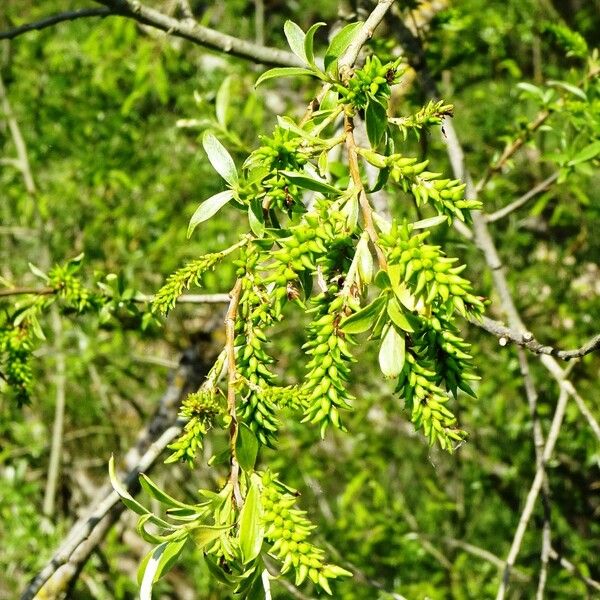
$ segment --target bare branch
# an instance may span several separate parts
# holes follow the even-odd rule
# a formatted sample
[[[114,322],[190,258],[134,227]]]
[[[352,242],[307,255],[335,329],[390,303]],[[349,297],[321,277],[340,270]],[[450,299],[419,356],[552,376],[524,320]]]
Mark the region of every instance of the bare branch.
[[[536,469],[536,473],[530,489],[514,535],[510,550],[507,557],[501,583],[497,593],[496,600],[503,600],[505,596],[512,568],[515,562],[523,540],[524,535],[535,506],[544,478],[544,467],[551,457],[558,437],[564,416],[569,395],[563,388],[561,390],[544,450],[542,464]]]
[[[377,5],[368,17],[360,31],[353,40],[342,57],[339,60],[339,71],[343,79],[347,78],[352,68],[358,57],[360,50],[368,40],[372,37],[374,32],[396,0],[379,0]]]
[[[91,7],[77,10],[63,12],[51,15],[40,20],[7,30],[0,32],[0,40],[5,39],[13,39],[28,32],[36,30],[38,31],[48,28],[65,21],[71,21],[82,18],[95,17],[105,17],[111,15],[112,11],[106,7],[101,7],[95,8]]]
[[[530,190],[506,206],[490,214],[485,215],[485,218],[488,223],[497,221],[505,217],[511,213],[525,205],[528,201],[540,193],[545,191],[558,179],[559,173],[556,172],[536,185]]]
[[[552,346],[542,344],[536,340],[530,332],[511,328],[500,322],[484,316],[481,320],[475,319],[470,319],[470,322],[494,335],[499,338],[500,345],[504,346],[509,341],[526,348],[536,354],[553,356],[565,360],[569,360],[582,357],[595,351],[600,348],[600,334],[596,335],[580,347],[575,349],[567,350],[559,350]]]
[[[570,573],[577,577],[587,585],[595,590],[600,591],[600,582],[597,581],[585,575],[582,570],[568,560],[560,554],[552,547],[550,549],[550,558],[559,562],[562,567]]]
[[[169,16],[136,0],[95,0],[109,8],[112,13],[133,19],[141,23],[163,31],[171,35],[182,38],[204,47],[221,52],[267,65],[280,66],[303,66],[299,59],[290,52],[260,45],[225,34],[201,25],[189,18],[177,19]]]

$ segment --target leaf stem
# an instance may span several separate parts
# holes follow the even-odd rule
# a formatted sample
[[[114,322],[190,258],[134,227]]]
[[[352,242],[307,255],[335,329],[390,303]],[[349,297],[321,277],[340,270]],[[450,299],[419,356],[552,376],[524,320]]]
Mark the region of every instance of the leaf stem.
[[[226,339],[227,363],[228,370],[227,401],[228,413],[231,419],[229,428],[230,442],[230,451],[231,455],[230,462],[230,471],[229,482],[232,484],[234,501],[238,508],[242,506],[243,502],[239,484],[239,475],[240,469],[236,453],[236,444],[238,433],[238,424],[236,410],[236,395],[237,373],[235,357],[235,325],[241,293],[242,285],[242,279],[237,279],[235,284],[230,293],[230,301],[228,310],[225,317]]]
[[[373,210],[369,202],[360,174],[356,144],[353,133],[354,129],[354,122],[351,116],[345,114],[345,122],[346,144],[349,166],[351,177],[355,186],[359,191],[359,200],[365,228],[374,247],[377,255],[379,265],[381,269],[386,269],[387,263],[384,255],[378,244],[378,235],[375,229],[372,216]]]

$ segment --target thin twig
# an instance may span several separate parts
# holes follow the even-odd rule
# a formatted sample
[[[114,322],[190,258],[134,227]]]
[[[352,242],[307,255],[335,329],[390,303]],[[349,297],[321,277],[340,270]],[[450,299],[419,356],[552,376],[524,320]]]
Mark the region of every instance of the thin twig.
[[[9,129],[17,152],[18,160],[18,168],[21,170],[27,192],[31,195],[35,194],[36,188],[28,157],[27,148],[7,94],[2,78],[0,77],[0,108],[8,123]]]
[[[153,27],[174,36],[182,38],[204,47],[221,52],[267,65],[278,66],[303,66],[300,60],[290,52],[260,45],[225,34],[218,31],[201,25],[191,19],[177,19],[169,16],[136,0],[95,0],[107,7],[114,13],[137,21],[142,24]]]
[[[5,39],[13,39],[24,34],[35,30],[39,31],[48,28],[65,21],[71,21],[82,18],[97,17],[105,17],[111,15],[112,11],[108,8],[104,7],[98,7],[96,8],[86,8],[54,14],[34,22],[25,24],[24,25],[0,32],[0,40]]]
[[[570,573],[572,574],[582,581],[587,585],[595,590],[600,591],[600,582],[597,581],[584,574],[582,570],[556,551],[552,546],[550,549],[550,558],[553,560],[558,561],[561,566]],[[589,569],[585,570],[589,572]]]
[[[532,134],[539,129],[552,113],[550,110],[544,109],[538,113],[532,121],[527,125],[522,133],[506,146],[501,156],[489,167],[475,187],[475,193],[479,194],[491,178],[495,174],[502,170],[510,158],[522,147]]]
[[[238,434],[238,424],[236,410],[236,396],[237,374],[235,355],[235,327],[236,319],[242,286],[242,280],[238,278],[230,294],[230,304],[225,319],[228,378],[227,393],[227,401],[228,413],[231,420],[229,428],[230,442],[230,473],[229,480],[232,485],[234,498],[236,504],[239,509],[242,506],[243,502],[239,485],[239,475],[240,469],[236,453],[236,442]]]
[[[369,202],[360,174],[356,144],[353,133],[354,125],[352,117],[345,115],[345,123],[346,144],[350,174],[355,187],[358,191],[358,198],[364,222],[364,226],[375,249],[381,270],[386,268],[386,259],[378,243],[378,235],[375,229],[372,216],[373,210]]]
[[[62,322],[55,305],[51,311],[51,319],[54,336],[55,372],[55,408],[48,468],[42,511],[45,515],[50,517],[54,516],[56,492],[59,479],[63,441],[64,422],[66,398],[66,368],[63,344],[63,331]]]
[[[528,349],[535,354],[552,356],[567,361],[572,359],[581,358],[599,349],[600,349],[600,333],[594,336],[580,347],[569,350],[560,350],[552,346],[542,344],[534,338],[533,334],[530,332],[509,327],[499,321],[484,316],[480,319],[470,319],[470,322],[479,327],[498,337],[501,345],[506,345],[509,341]]]
[[[350,75],[350,72],[359,55],[360,51],[366,42],[372,37],[374,32],[396,0],[379,0],[377,5],[367,18],[358,34],[356,35],[344,54],[339,60],[338,65],[339,72],[343,79],[347,79]]]
[[[558,179],[559,173],[556,172],[535,186],[517,199],[506,206],[492,213],[485,215],[485,218],[488,223],[497,221],[507,216],[520,208],[537,195],[545,191]]]
[[[506,593],[512,567],[513,567],[520,549],[524,535],[535,506],[536,501],[543,483],[544,475],[544,466],[550,459],[560,432],[569,396],[565,390],[561,389],[544,450],[542,465],[536,469],[536,473],[530,489],[514,535],[512,544],[505,562],[505,566],[500,585],[496,596],[496,600],[503,600]]]

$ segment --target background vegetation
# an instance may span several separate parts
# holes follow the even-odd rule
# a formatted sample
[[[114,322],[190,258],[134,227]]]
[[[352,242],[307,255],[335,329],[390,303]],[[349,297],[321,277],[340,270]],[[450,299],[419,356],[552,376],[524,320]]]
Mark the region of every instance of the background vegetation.
[[[122,16],[79,18],[2,42],[0,98],[0,299],[6,323],[16,304],[38,297],[15,292],[47,285],[36,275],[84,255],[72,268],[86,286],[111,296],[103,309],[78,314],[67,298],[40,313],[41,338],[33,349],[30,402],[23,406],[5,384],[0,384],[0,598],[17,598],[48,561],[73,524],[103,493],[111,452],[120,462],[165,405],[165,419],[174,418],[177,402],[202,377],[223,344],[223,304],[180,304],[165,321],[152,315],[141,294],[154,294],[169,274],[190,260],[233,244],[246,226],[237,213],[226,208],[186,240],[188,222],[200,201],[223,189],[200,144],[201,134],[209,128],[240,162],[258,145],[257,133],[270,133],[278,113],[301,116],[316,90],[313,80],[285,79],[254,89],[254,82],[265,69],[260,62],[227,56]],[[487,598],[496,596],[503,567],[536,470],[535,431],[547,438],[560,391],[570,394],[555,451],[546,465],[547,480],[521,544],[507,598],[534,598],[547,560],[547,598],[592,598],[600,592],[598,397],[598,353],[564,363],[568,380],[538,354],[462,320],[478,370],[477,400],[462,393],[453,406],[469,438],[453,455],[431,446],[413,428],[391,386],[381,380],[374,349],[360,351],[352,375],[353,410],[346,418],[347,433],[329,430],[326,437],[290,419],[282,431],[277,451],[263,449],[260,460],[301,493],[301,503],[317,526],[316,539],[334,561],[355,575],[335,583],[335,598]],[[452,2],[397,2],[369,44],[381,57],[396,57],[403,47],[413,65],[392,96],[394,114],[411,115],[427,102],[433,83],[454,108],[454,122],[473,181],[485,180],[478,192],[485,214],[500,218],[488,223],[521,323],[508,308],[487,248],[449,227],[435,229],[435,241],[464,262],[477,294],[489,298],[488,316],[533,333],[539,342],[561,349],[578,348],[598,332],[600,320],[599,172],[600,94],[596,48],[600,34],[600,3],[574,0],[456,0]],[[331,25],[366,17],[373,2],[234,0],[227,2],[190,2],[194,17],[203,25],[272,47],[287,48],[282,25],[291,18],[305,30],[320,20]],[[133,598],[137,595],[136,568],[149,546],[134,533],[132,515],[123,513],[90,555],[67,593],[71,598]],[[200,551],[190,551],[155,590],[163,598],[227,598],[229,594],[209,573]],[[204,466],[227,443],[217,435],[194,470],[157,463],[152,478],[176,496],[193,498],[198,487],[219,487],[227,474]],[[294,316],[273,333],[280,343],[276,370],[289,385],[302,378],[302,317]],[[80,5],[60,0],[8,0],[0,17],[0,29],[7,30]],[[438,128],[408,141],[412,154],[430,158],[432,170],[451,173],[446,144],[452,132]],[[204,278],[204,293],[227,293],[234,283],[234,267],[226,264]],[[307,597],[318,592],[276,579],[271,590],[274,598]],[[394,217],[418,216],[405,197],[391,197],[387,208]],[[177,1],[146,2],[178,19],[186,17]],[[504,216],[496,212],[532,190],[520,207]],[[328,26],[316,34],[317,51],[325,50]],[[525,142],[504,160],[501,152],[519,138]],[[532,127],[545,109],[550,116]]]

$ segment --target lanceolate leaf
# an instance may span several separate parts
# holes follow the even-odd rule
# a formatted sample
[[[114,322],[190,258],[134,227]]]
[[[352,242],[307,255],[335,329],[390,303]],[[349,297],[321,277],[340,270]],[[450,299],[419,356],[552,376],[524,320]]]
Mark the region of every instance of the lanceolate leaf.
[[[342,322],[340,328],[344,333],[355,334],[364,332],[370,329],[374,321],[385,306],[385,298],[382,296],[379,297],[362,309],[349,317]]]
[[[281,171],[282,174],[292,183],[304,189],[319,192],[325,194],[334,194],[339,195],[341,191],[328,183],[311,177],[305,174],[291,171]]]
[[[366,126],[368,137],[372,147],[374,148],[378,146],[382,139],[387,129],[387,115],[386,108],[379,102],[373,98],[370,98],[368,102],[365,114]]]
[[[259,446],[258,440],[250,428],[245,423],[241,423],[236,444],[236,452],[239,463],[243,470],[249,472],[254,468],[258,452]]]
[[[289,45],[293,53],[305,63],[308,63],[307,57],[305,51],[305,34],[299,26],[291,20],[287,20],[284,25],[284,32]]]
[[[233,160],[227,150],[211,132],[207,131],[204,135],[202,141],[203,147],[207,154],[209,160],[214,168],[233,189],[238,186],[238,174]]]
[[[260,490],[257,481],[257,476],[251,477],[251,483],[240,514],[239,527],[239,544],[243,563],[247,564],[256,558],[260,552],[262,546],[264,535],[264,530],[261,523],[261,507]]]
[[[324,64],[326,71],[330,72],[329,67],[335,63],[345,51],[351,43],[355,36],[362,26],[363,22],[358,22],[347,25],[334,36],[326,51],[324,62]]]
[[[600,152],[600,141],[596,141],[583,148],[581,151],[580,151],[569,161],[568,165],[571,166],[584,162],[588,161],[596,157]]]
[[[311,69],[299,67],[285,67],[281,68],[274,68],[262,74],[255,83],[255,87],[257,87],[266,81],[275,78],[293,77],[306,75],[317,76],[317,73]]]
[[[153,584],[167,572],[168,572],[178,558],[182,551],[186,542],[186,538],[172,542],[165,542],[159,545],[150,552],[143,560],[138,571],[138,583],[141,578],[140,588],[140,600],[151,600]]]
[[[304,44],[305,54],[307,62],[312,66],[316,68],[314,57],[314,37],[317,30],[326,24],[323,22],[318,22],[311,26],[306,33]]]
[[[217,92],[216,97],[215,110],[218,123],[223,127],[226,128],[228,123],[227,114],[230,102],[231,85],[232,77],[228,76],[224,80]]]
[[[206,200],[202,203],[200,205],[191,218],[188,228],[187,237],[189,238],[197,225],[209,219],[221,209],[226,204],[233,198],[233,190],[226,190],[216,194]]]

